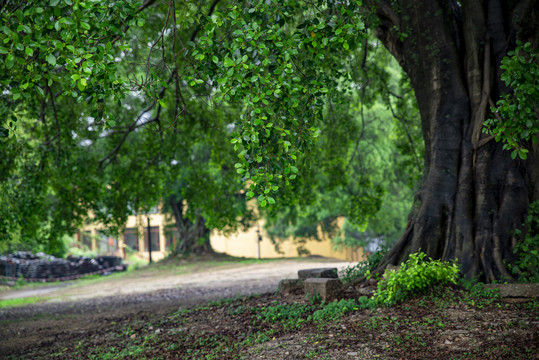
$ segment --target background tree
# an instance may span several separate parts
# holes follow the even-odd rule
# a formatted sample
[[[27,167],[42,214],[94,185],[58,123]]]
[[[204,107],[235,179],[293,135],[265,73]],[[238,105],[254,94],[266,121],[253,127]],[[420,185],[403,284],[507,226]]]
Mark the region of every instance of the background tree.
[[[229,143],[215,140],[226,136],[232,110],[209,110],[202,105],[204,98],[183,98],[181,90],[187,86],[177,78],[175,93],[162,91],[163,82],[153,82],[156,77],[167,73],[166,63],[153,64],[151,60],[160,59],[146,44],[171,24],[171,18],[151,17],[143,31],[135,25],[143,25],[142,11],[148,11],[153,1],[141,4],[134,1],[111,4],[82,4],[60,0],[42,8],[33,2],[21,3],[8,1],[2,9],[2,47],[0,53],[5,54],[2,111],[6,116],[2,123],[2,175],[2,250],[22,248],[57,252],[62,246],[61,235],[74,231],[92,213],[91,219],[102,223],[113,233],[120,231],[129,215],[147,211],[165,199],[175,217],[183,240],[177,252],[209,251],[208,235],[210,228],[236,229],[239,215],[249,214],[239,193],[243,186],[226,164],[230,160],[232,147]],[[184,42],[196,34],[196,26],[189,25],[182,34]],[[165,107],[165,101],[178,105],[180,98],[183,105],[189,104],[189,112],[175,106]],[[168,9],[168,4],[151,8],[154,14]],[[176,49],[172,46],[164,56],[173,56]],[[148,66],[140,66],[141,59],[148,59]],[[129,38],[123,38],[128,27],[132,33]],[[207,240],[199,245],[200,237]]]

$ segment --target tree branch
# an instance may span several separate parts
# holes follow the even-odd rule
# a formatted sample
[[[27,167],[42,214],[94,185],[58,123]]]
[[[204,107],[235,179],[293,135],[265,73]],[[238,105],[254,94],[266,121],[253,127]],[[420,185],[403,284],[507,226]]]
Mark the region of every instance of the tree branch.
[[[142,111],[135,121],[132,123],[120,141],[112,151],[105,157],[99,161],[99,169],[103,169],[103,164],[115,155],[116,155],[126,140],[128,136],[136,127],[136,125],[143,115],[152,110],[156,103],[156,101],[155,100],[152,104]]]
[[[135,15],[143,11],[148,7],[155,3],[155,0],[147,0],[135,11]],[[122,35],[119,35],[110,42],[113,44],[122,38]],[[129,28],[129,25],[126,25],[123,30],[123,34],[125,34]]]

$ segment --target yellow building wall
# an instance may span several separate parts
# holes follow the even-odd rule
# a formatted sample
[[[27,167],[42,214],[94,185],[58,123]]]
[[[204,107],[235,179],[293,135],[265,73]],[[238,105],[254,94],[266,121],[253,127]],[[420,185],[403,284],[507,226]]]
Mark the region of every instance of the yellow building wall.
[[[253,227],[246,231],[237,233],[230,235],[225,235],[217,231],[212,232],[210,239],[213,249],[217,252],[225,253],[232,256],[254,258],[265,258],[298,257],[297,245],[290,239],[279,243],[279,248],[281,253],[277,252],[274,245],[263,228],[264,223],[261,219],[258,227]],[[301,246],[309,251],[309,255],[316,255],[348,261],[360,261],[364,259],[364,254],[361,248],[356,250],[349,248],[339,250],[335,249],[329,238],[325,237],[320,233],[321,241],[314,240],[308,241]],[[263,241],[258,244],[258,228]],[[345,221],[341,218],[339,226]]]
[[[125,226],[125,228],[135,228],[139,230],[138,243],[140,249],[137,253],[141,258],[149,259],[149,251],[144,251],[144,230],[148,224],[148,216],[150,219],[150,227],[159,227],[159,242],[160,250],[158,251],[152,250],[152,260],[162,260],[167,254],[166,249],[165,226],[174,222],[169,217],[163,214],[158,213],[156,214],[149,214],[129,216]],[[98,252],[98,235],[99,231],[104,230],[105,226],[100,223],[94,223],[90,221],[79,230],[82,232],[88,232],[92,238],[92,250]],[[122,257],[126,257],[123,251],[124,247],[124,234],[120,233],[116,239],[117,243],[117,248],[109,254]]]
[[[218,231],[213,231],[210,236],[211,245],[216,252],[225,253],[231,256],[253,258],[276,258],[306,256],[298,254],[298,245],[290,239],[279,243],[279,248],[281,252],[277,252],[274,245],[263,228],[264,220],[259,220],[258,225],[247,230],[228,235],[224,235]],[[138,255],[143,258],[149,259],[149,252],[144,250],[144,230],[147,226],[147,220],[149,216],[151,227],[159,227],[159,233],[160,251],[152,250],[152,260],[162,260],[167,254],[166,249],[165,226],[174,223],[173,219],[169,216],[160,213],[155,214],[129,216],[125,228],[134,228],[139,229],[138,243],[139,247]],[[353,262],[364,260],[364,254],[361,248],[357,249],[335,249],[329,238],[324,237],[320,230],[319,235],[322,241],[312,240],[305,243],[301,246],[308,251],[308,255],[316,255]],[[97,223],[90,223],[81,229],[81,231],[88,231],[92,237],[92,250],[97,251],[98,247],[97,235],[99,231],[104,229],[104,225]],[[120,233],[117,239],[117,249],[110,254],[124,257],[124,234]],[[345,219],[339,219],[339,224],[341,227]],[[259,232],[262,240],[258,243]]]

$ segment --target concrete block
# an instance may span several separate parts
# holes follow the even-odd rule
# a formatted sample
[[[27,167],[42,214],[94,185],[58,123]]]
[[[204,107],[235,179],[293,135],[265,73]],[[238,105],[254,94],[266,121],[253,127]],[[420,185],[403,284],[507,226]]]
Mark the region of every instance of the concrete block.
[[[315,268],[311,269],[307,269],[299,270],[298,272],[298,276],[300,279],[319,278],[338,278],[338,275],[337,268]]]
[[[326,302],[339,299],[342,295],[343,291],[343,285],[339,279],[333,278],[309,278],[304,281],[304,287],[306,295],[314,295],[319,294],[322,300]]]
[[[279,282],[278,292],[282,294],[288,294],[295,293],[299,291],[303,291],[304,284],[304,280],[302,279],[284,279]]]
[[[488,284],[483,286],[487,289],[497,289],[500,291],[500,295],[504,298],[539,298],[539,284],[535,283],[529,284]]]

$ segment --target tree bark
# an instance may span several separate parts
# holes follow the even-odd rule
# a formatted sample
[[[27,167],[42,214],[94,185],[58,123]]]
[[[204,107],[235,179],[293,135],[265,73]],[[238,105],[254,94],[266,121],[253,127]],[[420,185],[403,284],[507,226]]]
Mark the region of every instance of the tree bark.
[[[505,265],[514,262],[513,248],[516,241],[511,231],[521,226],[531,201],[539,198],[537,179],[538,149],[530,146],[531,156],[526,160],[512,160],[508,151],[502,149],[503,144],[496,142],[481,132],[483,122],[491,115],[489,105],[495,103],[502,93],[509,91],[500,79],[502,58],[515,46],[517,36],[524,34],[535,43],[535,34],[524,31],[530,26],[537,29],[537,24],[528,24],[523,14],[536,13],[527,19],[537,19],[537,1],[520,1],[510,6],[503,0],[468,0],[460,2],[437,0],[418,0],[386,1],[374,1],[379,21],[376,28],[377,35],[396,58],[409,76],[416,95],[420,112],[425,144],[424,174],[411,211],[409,225],[402,238],[383,259],[378,271],[390,264],[396,265],[407,259],[409,254],[421,250],[434,259],[450,260],[457,259],[465,276],[489,282],[502,278],[512,278]]]
[[[194,222],[192,220],[185,216],[185,205],[183,199],[176,199],[173,197],[169,197],[169,204],[172,210],[177,228],[179,233],[179,243],[173,251],[173,255],[178,255],[187,256],[192,254],[201,255],[214,253],[210,241],[210,231],[205,224],[205,219],[201,216],[199,211],[196,212],[196,218]]]

